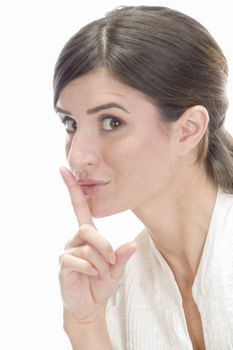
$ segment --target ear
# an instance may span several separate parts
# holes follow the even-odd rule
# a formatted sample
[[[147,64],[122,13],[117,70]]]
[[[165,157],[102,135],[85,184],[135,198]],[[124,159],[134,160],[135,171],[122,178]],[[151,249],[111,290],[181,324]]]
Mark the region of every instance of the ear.
[[[202,139],[207,129],[209,121],[209,115],[207,109],[203,106],[198,105],[188,108],[178,120],[178,131],[177,135],[179,136],[177,138],[179,153],[182,157],[187,154],[196,148]]]

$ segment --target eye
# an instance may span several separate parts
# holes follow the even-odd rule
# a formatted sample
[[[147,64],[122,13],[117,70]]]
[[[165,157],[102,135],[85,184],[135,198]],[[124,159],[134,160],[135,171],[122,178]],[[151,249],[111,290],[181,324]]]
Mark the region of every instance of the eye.
[[[75,120],[68,116],[65,116],[63,120],[62,121],[63,125],[64,124],[66,128],[66,132],[69,134],[75,133],[75,132],[77,128],[77,124]]]
[[[118,128],[122,125],[122,121],[118,118],[109,116],[110,117],[106,117],[102,119],[102,128],[106,131],[111,131]]]

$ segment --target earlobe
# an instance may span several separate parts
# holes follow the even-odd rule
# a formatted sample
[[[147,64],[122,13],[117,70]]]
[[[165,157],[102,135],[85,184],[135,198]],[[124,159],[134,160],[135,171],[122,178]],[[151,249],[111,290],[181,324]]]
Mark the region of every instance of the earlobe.
[[[186,155],[197,147],[202,139],[208,127],[209,117],[207,109],[203,106],[196,105],[187,109],[183,114],[179,120],[179,140],[178,140],[180,155]]]

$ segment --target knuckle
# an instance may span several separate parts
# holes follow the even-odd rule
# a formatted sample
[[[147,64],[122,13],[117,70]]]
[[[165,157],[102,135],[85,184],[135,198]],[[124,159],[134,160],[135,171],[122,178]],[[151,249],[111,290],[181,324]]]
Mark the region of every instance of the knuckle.
[[[79,228],[79,232],[78,234],[83,238],[84,238],[88,230],[89,230],[93,227],[91,225],[87,224],[82,224],[82,226],[81,224]]]
[[[92,257],[91,256],[93,255],[93,250],[91,246],[87,245],[86,245],[82,247],[82,256],[88,259]]]

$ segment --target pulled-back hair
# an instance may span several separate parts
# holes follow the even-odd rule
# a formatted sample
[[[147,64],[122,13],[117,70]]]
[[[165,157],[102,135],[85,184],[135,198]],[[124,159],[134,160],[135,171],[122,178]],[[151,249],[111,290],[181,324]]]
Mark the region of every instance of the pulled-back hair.
[[[227,62],[219,46],[210,34],[199,22],[188,16],[177,11],[165,7],[137,6],[135,7],[123,7],[113,10],[104,17],[89,24],[84,27],[68,41],[61,52],[55,67],[54,80],[54,103],[55,107],[62,90],[69,82],[90,71],[99,67],[104,67],[120,81],[148,95],[161,111],[164,121],[168,122],[177,121],[187,108],[197,105],[202,105],[207,109],[210,118],[208,128],[201,142],[199,158],[204,161],[207,173],[222,189],[229,193],[233,193],[233,137],[224,129],[224,124],[228,103],[226,88],[228,72]]]

